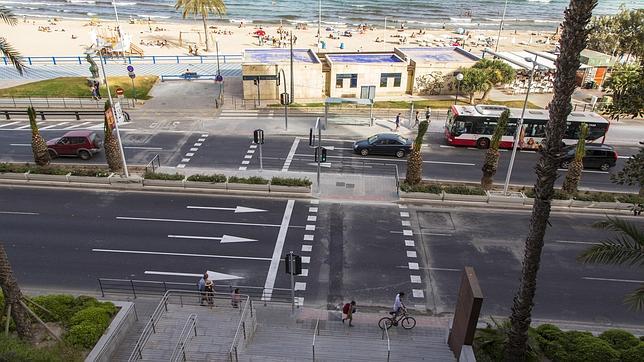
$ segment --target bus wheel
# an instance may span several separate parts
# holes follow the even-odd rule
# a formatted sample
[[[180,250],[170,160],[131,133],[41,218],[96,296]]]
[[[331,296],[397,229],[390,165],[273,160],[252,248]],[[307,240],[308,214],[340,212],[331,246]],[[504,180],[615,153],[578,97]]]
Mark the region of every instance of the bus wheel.
[[[478,149],[488,149],[490,146],[490,140],[486,138],[482,138],[478,139],[476,144]]]

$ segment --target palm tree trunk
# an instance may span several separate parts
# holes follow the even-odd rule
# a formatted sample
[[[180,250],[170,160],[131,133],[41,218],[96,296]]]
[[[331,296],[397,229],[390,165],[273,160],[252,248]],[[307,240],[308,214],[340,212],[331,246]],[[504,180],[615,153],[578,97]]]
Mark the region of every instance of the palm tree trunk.
[[[406,183],[410,185],[416,185],[420,183],[422,178],[422,156],[420,151],[413,148],[412,149],[408,157],[408,163],[406,177]]]
[[[562,186],[562,191],[571,196],[575,195],[578,189],[578,185],[580,180],[583,168],[583,164],[581,160],[575,160],[571,162],[565,178],[564,182]]]
[[[29,340],[32,336],[31,321],[30,321],[28,312],[20,302],[22,298],[22,294],[14,275],[3,245],[0,241],[0,286],[4,295],[5,301],[5,305],[3,309],[4,313],[6,313],[7,308],[11,307],[11,316],[16,326],[16,330],[20,338],[24,340]]]
[[[495,85],[490,85],[490,87],[484,91],[484,92],[481,99],[481,103],[485,103],[488,99],[492,89],[494,86]]]
[[[565,14],[560,44],[561,52],[556,61],[556,76],[554,82],[554,95],[549,107],[549,120],[546,126],[546,135],[536,168],[535,198],[528,235],[526,239],[520,284],[514,299],[510,318],[511,324],[505,355],[505,361],[524,361],[526,357],[528,334],[536,289],[536,282],[546,229],[550,213],[555,181],[560,160],[561,142],[566,126],[566,119],[572,109],[571,96],[576,86],[575,75],[580,65],[579,54],[585,48],[588,31],[586,27],[598,0],[571,0]]]
[[[210,52],[209,45],[208,33],[207,20],[205,14],[202,14],[203,25],[204,29],[205,37],[205,43],[207,53],[209,50]]]
[[[492,190],[494,182],[493,179],[497,171],[498,166],[499,154],[498,150],[491,148],[487,150],[484,164],[482,168],[483,172],[481,180],[481,187],[485,190]]]

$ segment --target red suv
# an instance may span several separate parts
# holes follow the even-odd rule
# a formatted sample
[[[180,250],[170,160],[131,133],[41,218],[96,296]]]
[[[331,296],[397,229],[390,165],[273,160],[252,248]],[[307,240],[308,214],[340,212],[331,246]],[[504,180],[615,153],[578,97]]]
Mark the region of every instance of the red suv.
[[[75,130],[66,133],[61,137],[52,139],[47,142],[48,150],[52,158],[60,156],[77,156],[84,160],[90,160],[94,154],[100,152],[102,145],[102,140],[95,132],[86,130]]]

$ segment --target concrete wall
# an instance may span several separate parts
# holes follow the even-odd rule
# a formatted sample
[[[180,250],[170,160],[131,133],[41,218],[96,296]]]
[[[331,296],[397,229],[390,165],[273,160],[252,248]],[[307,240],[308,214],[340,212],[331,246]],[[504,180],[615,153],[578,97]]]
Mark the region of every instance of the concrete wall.
[[[322,65],[319,63],[303,63],[299,62],[294,64],[293,70],[295,101],[298,99],[318,99],[323,97],[324,85],[324,76],[322,72]],[[286,77],[286,84],[287,92],[290,93],[290,64],[275,64],[271,65],[255,64],[242,64],[242,76],[271,75],[279,74],[280,69],[283,69]],[[277,82],[274,80],[260,80],[260,99],[265,100],[279,100],[279,94],[283,92],[283,82],[277,90]],[[243,99],[257,99],[257,87],[252,80],[242,80],[243,84]]]
[[[330,79],[328,93],[330,97],[359,98],[362,86],[376,86],[375,97],[386,96],[397,96],[404,95],[406,91],[408,78],[407,64],[403,62],[395,63],[381,63],[367,64],[345,63],[331,63]],[[382,73],[401,73],[401,83],[399,87],[393,87],[394,79],[389,77],[387,87],[380,87],[380,79]],[[357,74],[357,88],[350,88],[350,79],[344,79],[342,88],[336,88],[336,74]]]

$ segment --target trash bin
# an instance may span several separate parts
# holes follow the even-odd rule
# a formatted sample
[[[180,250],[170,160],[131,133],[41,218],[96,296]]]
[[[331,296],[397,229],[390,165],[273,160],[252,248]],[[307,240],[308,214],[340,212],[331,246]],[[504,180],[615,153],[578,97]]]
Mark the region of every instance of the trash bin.
[[[326,42],[324,41],[319,42],[321,43],[321,49],[326,49]]]
[[[343,49],[345,48],[345,47],[344,43],[342,43],[344,42],[340,43],[340,47],[338,48]]]

